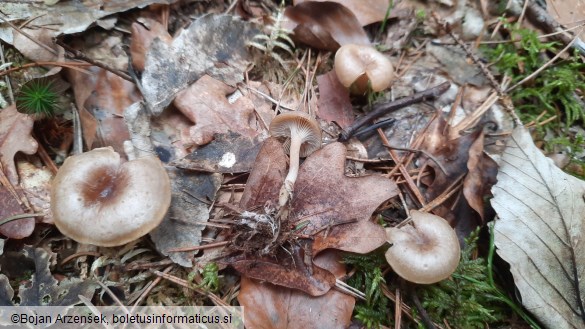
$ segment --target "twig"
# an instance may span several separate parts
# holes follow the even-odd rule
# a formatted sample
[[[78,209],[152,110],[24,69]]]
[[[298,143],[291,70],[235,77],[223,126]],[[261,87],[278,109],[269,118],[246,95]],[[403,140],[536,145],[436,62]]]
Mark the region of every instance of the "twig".
[[[77,67],[86,67],[91,66],[91,64],[85,63],[72,62],[68,62],[38,61],[40,62],[28,63],[21,66],[13,67],[0,72],[0,77],[7,75],[13,72],[32,67],[45,66],[58,66],[80,71],[84,73],[89,73],[88,71],[82,70]]]
[[[102,254],[98,252],[92,251],[84,251],[82,252],[78,252],[69,256],[62,260],[60,266],[62,266],[74,259],[79,257],[88,256],[100,257]]]
[[[188,247],[170,249],[166,252],[182,252],[193,251],[197,250],[214,248],[224,246],[230,243],[230,241],[220,241],[222,242],[211,243],[204,245]]]
[[[154,274],[172,282],[180,285],[184,287],[195,291],[200,294],[208,297],[218,306],[230,306],[224,301],[216,295],[212,293],[196,287],[191,284],[187,281],[160,271],[156,270],[151,270]]]
[[[383,115],[416,103],[425,101],[439,97],[441,95],[448,90],[450,86],[450,82],[445,82],[439,85],[407,97],[404,97],[392,102],[385,104],[381,104],[375,105],[373,110],[356,121],[350,126],[343,130],[338,140],[342,142],[348,141],[356,132],[360,128],[366,124]]]
[[[360,158],[356,157],[346,156],[346,160],[357,161],[355,162],[372,163],[378,163],[392,161],[392,159],[386,158],[372,159]]]
[[[405,151],[415,153],[422,153],[434,162],[436,163],[443,173],[447,174],[447,172],[443,165],[432,155],[426,151],[425,150],[408,148],[397,147],[389,145],[384,144],[383,146],[387,148],[388,148],[401,151]]]
[[[34,133],[32,134],[33,138],[37,141],[38,147],[37,151],[41,159],[45,164],[51,171],[53,174],[57,174],[58,170],[57,166],[56,165],[51,158],[45,148],[40,142],[39,137],[38,139]]]
[[[339,291],[351,296],[365,301],[366,300],[365,295],[364,293],[350,286],[344,282],[336,278],[336,282],[335,286]]]
[[[84,61],[93,65],[99,67],[116,75],[130,82],[134,83],[130,75],[120,70],[113,68],[106,64],[88,57],[80,51],[72,48],[61,40],[57,38],[56,44],[64,48],[69,54],[66,54],[67,57]]]
[[[1,220],[0,222],[0,226],[1,226],[10,222],[20,219],[32,217],[43,216],[46,214],[42,213],[33,213],[31,214],[24,214],[14,215]]]
[[[148,295],[156,285],[162,281],[162,277],[158,276],[154,280],[150,282],[146,288],[135,302],[131,310],[132,314],[133,313],[135,309]],[[174,265],[171,265],[164,269],[162,273],[168,274],[174,267]]]

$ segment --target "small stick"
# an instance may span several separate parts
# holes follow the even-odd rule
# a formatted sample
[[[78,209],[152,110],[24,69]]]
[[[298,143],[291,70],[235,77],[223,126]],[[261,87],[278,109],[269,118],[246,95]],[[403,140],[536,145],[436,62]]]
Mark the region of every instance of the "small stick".
[[[80,51],[72,48],[61,40],[57,38],[56,44],[64,48],[68,53],[67,57],[81,60],[101,68],[114,74],[130,82],[134,83],[134,80],[132,80],[131,76],[124,72],[117,69],[113,68],[106,64],[95,60],[88,57]]]
[[[19,28],[7,19],[4,19],[6,18],[0,16],[0,19],[3,21],[16,31],[24,36],[47,51],[56,56],[58,55],[57,51],[37,40],[32,36],[21,29]]]
[[[77,67],[87,67],[92,65],[88,63],[69,62],[39,61],[40,62],[28,63],[21,66],[13,67],[0,72],[0,77],[7,75],[13,72],[32,67],[45,66],[58,66],[68,68],[79,71],[84,73],[89,74],[90,72],[83,70]]]
[[[220,241],[222,242],[210,243],[205,245],[188,247],[180,248],[176,248],[168,250],[167,252],[183,252],[199,250],[203,249],[207,249],[224,246],[230,243],[230,241]]]
[[[0,220],[0,226],[16,220],[21,219],[32,217],[44,216],[46,214],[42,213],[34,213],[30,214],[21,214],[8,217],[4,219]]]
[[[434,162],[436,163],[443,173],[448,174],[447,171],[441,163],[432,155],[431,154],[424,150],[418,149],[406,148],[396,147],[384,144],[384,147],[391,149],[402,151],[405,151],[415,153],[421,153],[426,156]]]
[[[56,165],[53,161],[44,147],[39,141],[39,140],[35,135],[33,132],[33,138],[37,141],[38,147],[37,151],[41,159],[54,175],[56,175],[58,171],[58,169]]]
[[[131,310],[132,314],[133,313],[135,309],[148,295],[152,290],[157,285],[162,281],[162,277],[159,276],[149,283],[147,287],[135,302]],[[171,265],[164,269],[162,273],[167,274],[174,268],[174,265]]]
[[[356,132],[361,127],[375,119],[383,115],[410,105],[439,97],[441,95],[448,90],[450,86],[450,82],[447,81],[439,85],[407,97],[404,97],[389,103],[376,105],[372,111],[358,119],[350,126],[343,130],[339,137],[338,141],[343,142],[348,141]]]

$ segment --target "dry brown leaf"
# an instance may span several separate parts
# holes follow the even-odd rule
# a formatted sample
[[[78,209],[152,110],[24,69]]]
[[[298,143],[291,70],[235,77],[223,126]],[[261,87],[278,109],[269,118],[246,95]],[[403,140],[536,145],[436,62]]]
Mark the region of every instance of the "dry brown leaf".
[[[386,0],[374,0],[370,1],[356,0],[296,0],[292,3],[297,4],[309,1],[320,2],[329,1],[338,3],[346,7],[354,14],[361,25],[363,26],[384,20],[387,10],[392,1]]]
[[[38,145],[37,141],[31,136],[34,120],[30,116],[17,112],[15,105],[11,105],[0,112],[0,162],[8,179],[14,186],[18,186],[18,177],[16,167],[14,161],[14,157],[17,152],[22,152],[30,155],[36,153]]]
[[[145,59],[147,51],[154,39],[158,38],[167,44],[172,44],[172,36],[167,31],[166,27],[157,21],[152,19],[144,18],[144,24],[137,23],[133,23],[131,27],[132,35],[130,46],[130,50],[133,68],[139,71],[143,71],[145,66]]]
[[[336,75],[335,70],[332,70],[324,75],[317,76],[317,81],[319,89],[318,112],[319,117],[329,122],[336,122],[341,128],[345,128],[352,124],[354,120],[353,107],[350,100],[348,89],[340,83]]]
[[[18,172],[20,179],[20,186],[35,213],[44,213],[42,220],[43,223],[53,224],[53,219],[50,207],[50,193],[51,181],[53,177],[51,170],[46,167],[39,168],[29,162],[23,161],[19,161],[17,165]]]
[[[8,238],[21,239],[29,236],[33,233],[35,225],[35,218],[24,218],[13,221],[0,226],[0,233]],[[19,215],[24,213],[18,201],[4,186],[0,185],[0,220],[7,218],[14,215]]]
[[[584,220],[585,208],[585,182],[563,172],[535,146],[527,129],[521,126],[515,128],[502,156],[497,177],[498,182],[492,189],[493,195],[492,204],[500,219],[495,222],[495,244],[499,255],[508,262],[524,307],[535,315],[546,328],[585,328],[584,300],[585,286],[582,281],[585,268],[584,248],[585,224]]]
[[[293,31],[295,39],[315,48],[320,49],[334,51],[340,47],[347,44],[370,45],[368,36],[355,16],[349,9],[342,5],[334,2],[314,2],[310,1],[297,4],[298,5],[286,9],[285,14],[291,21],[297,24]]]
[[[319,297],[312,297],[300,291],[276,286],[267,282],[263,283],[243,276],[241,282],[241,288],[238,298],[240,305],[244,306],[245,318],[245,326],[251,328],[345,328],[349,326],[355,301],[353,297],[331,289],[327,294]],[[340,277],[345,275],[345,268],[340,261],[340,256],[334,251],[327,251],[322,253],[315,259],[315,263]]]
[[[191,143],[197,145],[203,145],[208,143],[213,139],[213,135],[217,133],[226,133],[230,131],[236,132],[243,136],[254,137],[259,133],[255,130],[257,126],[253,102],[245,96],[241,96],[234,101],[229,99],[228,96],[234,93],[236,89],[209,76],[205,75],[186,89],[178,93],[174,101],[174,105],[188,118],[196,124],[184,135],[183,144],[189,144],[189,138]]]
[[[88,69],[95,74],[87,74],[72,70],[68,70],[68,78],[73,88],[77,107],[80,112],[80,118],[83,129],[85,143],[89,149],[108,146],[112,146],[117,153],[124,154],[123,141],[131,139],[123,116],[125,108],[141,99],[137,89],[133,83],[127,81],[112,73],[96,67],[92,67]]]
[[[496,182],[497,164],[488,156],[483,153],[484,143],[484,135],[480,134],[470,147],[469,152],[469,158],[467,164],[468,173],[463,182],[463,193],[470,207],[480,215],[482,222],[485,220],[484,213],[484,198],[490,194],[490,189]]]
[[[240,203],[241,208],[256,212],[240,219],[242,225],[235,228],[232,249],[239,253],[223,260],[235,267],[244,275],[271,283],[301,290],[314,296],[325,294],[335,282],[334,277],[311,262],[312,256],[326,249],[330,248],[359,253],[368,253],[386,242],[384,229],[370,221],[370,216],[383,201],[395,196],[398,190],[394,183],[381,177],[373,176],[353,178],[344,176],[346,148],[340,143],[333,143],[314,153],[301,165],[288,218],[280,218],[278,235],[265,230],[274,219],[271,209],[278,204],[278,195],[286,174],[286,158],[281,144],[275,138],[268,138],[260,151]],[[246,225],[251,226],[253,230],[244,231]],[[296,238],[310,235],[312,239]]]

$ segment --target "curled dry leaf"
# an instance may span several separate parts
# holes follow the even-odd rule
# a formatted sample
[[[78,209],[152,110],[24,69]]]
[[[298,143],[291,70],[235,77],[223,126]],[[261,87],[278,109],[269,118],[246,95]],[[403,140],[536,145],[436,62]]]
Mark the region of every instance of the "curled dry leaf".
[[[183,144],[205,145],[213,139],[213,135],[217,133],[225,133],[232,131],[248,137],[253,137],[258,134],[253,102],[241,94],[234,100],[228,99],[230,95],[234,95],[235,89],[224,83],[209,76],[205,75],[196,82],[176,95],[174,105],[188,118],[195,123],[184,135]]]
[[[36,141],[31,135],[34,121],[30,116],[17,112],[16,107],[12,105],[0,112],[0,163],[7,177],[11,183],[16,186],[18,183],[18,177],[16,167],[14,161],[14,157],[17,152],[22,152],[30,155],[36,153],[38,145]]]
[[[535,146],[528,131],[523,127],[518,127],[514,130],[501,159],[497,178],[498,182],[492,189],[493,195],[492,204],[500,218],[495,225],[495,244],[499,255],[510,264],[510,268],[521,297],[523,306],[535,315],[542,324],[549,328],[585,328],[585,315],[584,306],[585,286],[582,275],[585,270],[584,248],[585,224],[583,220],[585,212],[585,182],[563,172]]]
[[[315,2],[323,2],[325,1],[338,3],[346,7],[354,14],[361,25],[363,26],[384,20],[387,11],[389,6],[392,2],[387,0],[372,0],[368,1],[358,0],[296,0],[292,3],[297,4],[310,1]],[[393,11],[390,12],[392,15]]]
[[[327,248],[359,253],[368,253],[385,243],[385,233],[382,227],[370,221],[370,216],[381,203],[397,194],[397,186],[389,180],[375,176],[352,178],[344,176],[346,147],[339,143],[330,144],[309,156],[301,166],[295,186],[295,193],[290,203],[290,216],[277,220],[274,207],[278,204],[278,195],[287,171],[285,154],[281,144],[275,138],[268,138],[260,151],[240,203],[241,208],[250,210],[246,216],[240,216],[241,224],[234,229],[234,244],[229,248],[239,254],[224,260],[235,267],[244,275],[278,285],[301,290],[313,296],[325,294],[335,282],[333,275],[312,263],[311,258]],[[309,235],[312,239],[297,238]]]
[[[243,276],[241,282],[241,289],[237,299],[244,308],[245,314],[244,318],[246,326],[252,328],[347,328],[350,324],[351,316],[355,302],[354,298],[338,291],[331,290],[324,295],[316,298],[297,290],[280,287],[267,282],[263,283]],[[332,251],[325,251],[315,258],[315,263],[333,273],[338,278],[346,274],[345,267],[340,261],[339,253]]]
[[[370,45],[369,38],[354,14],[349,9],[342,5],[334,2],[316,2],[310,1],[301,3],[286,9],[285,14],[291,21],[297,24],[293,31],[295,39],[315,48],[320,49],[334,51],[340,47],[347,44]]]

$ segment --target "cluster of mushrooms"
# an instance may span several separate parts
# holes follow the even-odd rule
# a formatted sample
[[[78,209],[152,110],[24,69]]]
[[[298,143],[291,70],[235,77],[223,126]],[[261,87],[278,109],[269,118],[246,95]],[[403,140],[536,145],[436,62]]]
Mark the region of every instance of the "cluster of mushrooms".
[[[171,203],[171,191],[169,178],[160,160],[154,156],[147,156],[122,163],[120,156],[109,146],[67,158],[53,181],[51,193],[51,207],[56,226],[65,235],[81,243],[110,247],[126,244],[148,233],[161,223]],[[395,227],[387,229],[388,242],[392,245],[386,253],[387,260],[397,274],[411,282],[426,284],[440,281],[449,277],[458,265],[460,254],[459,243],[455,232],[445,220],[432,214],[412,211],[412,223],[399,228]],[[321,130],[317,121],[305,112],[294,111],[277,115],[271,122],[269,129],[271,135],[284,139],[283,145],[290,158],[289,171],[280,190],[279,205],[283,208],[293,197],[294,185],[298,175],[300,158],[308,156],[321,147]],[[340,82],[353,93],[364,94],[367,90],[380,91],[386,89],[394,78],[392,63],[384,56],[370,46],[345,45],[338,50],[335,57],[335,69]]]

